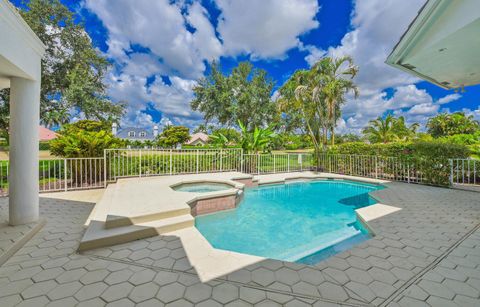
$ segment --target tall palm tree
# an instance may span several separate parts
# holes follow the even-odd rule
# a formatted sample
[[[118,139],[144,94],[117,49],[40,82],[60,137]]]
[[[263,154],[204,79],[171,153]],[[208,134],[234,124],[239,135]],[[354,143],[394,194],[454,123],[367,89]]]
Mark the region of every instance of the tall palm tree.
[[[356,99],[359,94],[358,88],[352,80],[358,72],[358,67],[354,65],[351,57],[347,56],[337,58],[332,58],[328,57],[324,58],[318,62],[312,67],[314,87],[312,89],[312,100],[323,100],[326,108],[327,125],[330,130],[332,146],[335,143],[334,130],[338,119],[341,115],[340,107],[345,101],[345,95],[352,91]]]
[[[388,114],[385,118],[378,117],[377,119],[369,121],[369,126],[363,129],[363,132],[368,138],[372,143],[380,143],[378,142],[387,143],[392,141],[397,138],[394,127],[395,119],[392,115]]]
[[[62,109],[54,110],[50,110],[42,114],[41,121],[45,126],[45,127],[50,128],[57,125],[60,125],[68,123],[70,119],[70,116],[66,108],[60,108]]]

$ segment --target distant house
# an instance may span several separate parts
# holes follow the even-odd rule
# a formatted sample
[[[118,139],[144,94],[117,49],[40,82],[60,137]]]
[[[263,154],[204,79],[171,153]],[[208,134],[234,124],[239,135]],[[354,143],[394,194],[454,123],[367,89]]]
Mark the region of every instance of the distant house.
[[[207,144],[209,139],[209,137],[207,134],[200,132],[192,135],[191,135],[190,139],[186,144],[186,145],[197,146],[203,146]]]
[[[42,142],[46,142],[54,139],[58,137],[58,134],[55,132],[45,127],[41,126],[39,126],[39,141]]]
[[[126,127],[118,129],[117,123],[112,123],[112,134],[117,137],[121,139],[133,141],[152,141],[156,139],[158,135],[158,127],[159,126],[155,125],[152,130],[144,128],[130,127]]]

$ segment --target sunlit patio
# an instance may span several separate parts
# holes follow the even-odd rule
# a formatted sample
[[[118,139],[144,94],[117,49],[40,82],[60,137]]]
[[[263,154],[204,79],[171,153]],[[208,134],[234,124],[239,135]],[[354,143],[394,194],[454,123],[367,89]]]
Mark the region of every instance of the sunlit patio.
[[[142,306],[219,306],[223,304],[269,306],[338,305],[353,306],[372,305],[411,306],[417,304],[471,306],[478,305],[480,290],[480,258],[479,204],[478,193],[402,183],[387,183],[387,188],[373,193],[382,204],[401,209],[383,216],[374,218],[367,222],[375,233],[375,237],[345,252],[336,255],[313,266],[265,259],[242,264],[233,271],[218,276],[205,277],[193,264],[194,260],[183,239],[195,228],[185,229],[123,244],[78,253],[77,249],[84,232],[84,225],[94,206],[92,202],[101,197],[99,190],[47,194],[40,199],[40,217],[46,220],[46,224],[39,229],[17,231],[15,227],[3,225],[1,233],[3,247],[25,236],[33,236],[0,269],[0,306],[12,306],[17,304],[42,306],[51,303],[58,306],[102,306],[106,305],[127,306],[138,304]],[[3,198],[1,208],[2,220],[6,220],[8,212],[7,199]],[[221,256],[210,255],[216,260],[212,265],[218,267],[228,265]],[[267,179],[267,175],[258,177],[259,181]],[[75,201],[68,200],[70,194]]]

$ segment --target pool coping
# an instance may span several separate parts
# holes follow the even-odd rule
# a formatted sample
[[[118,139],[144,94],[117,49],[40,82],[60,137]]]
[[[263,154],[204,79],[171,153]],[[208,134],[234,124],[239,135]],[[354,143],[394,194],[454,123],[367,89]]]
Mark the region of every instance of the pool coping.
[[[218,265],[219,261],[213,262],[197,257],[197,253],[206,256],[203,252],[199,253],[199,248],[194,248],[195,252],[190,253],[189,257],[192,264],[199,272],[204,272],[199,276],[204,281],[224,275],[239,269],[247,263],[251,264],[259,261],[263,261],[269,258],[217,249],[212,246],[195,227],[191,204],[201,200],[229,196],[238,196],[238,192],[242,192],[246,185],[235,181],[232,179],[249,179],[260,186],[268,184],[276,184],[287,183],[293,180],[346,180],[370,184],[384,184],[389,182],[385,180],[368,179],[343,175],[337,175],[325,173],[316,173],[309,171],[300,173],[292,173],[270,174],[255,176],[239,173],[221,173],[162,177],[152,177],[120,180],[117,184],[108,187],[104,194],[113,203],[111,194],[128,184],[130,190],[142,187],[143,184],[150,185],[150,191],[162,192],[169,191],[159,199],[165,203],[165,199],[171,199],[175,203],[170,203],[169,208],[175,208],[183,216],[190,216],[187,221],[183,221],[179,227],[168,227],[162,232],[154,229],[151,223],[135,224],[129,226],[135,234],[124,231],[125,227],[111,228],[114,237],[107,238],[108,234],[100,222],[93,220],[82,239],[79,249],[83,251],[94,248],[124,243],[134,240],[159,235],[177,235],[181,238],[186,250],[191,246],[199,247],[198,234],[208,242],[200,248],[209,256],[213,255],[222,260],[223,265]],[[185,183],[195,183],[197,182],[209,182],[228,183],[237,187],[232,189],[202,193],[175,191],[170,186]],[[356,212],[357,218],[372,234],[376,234],[367,221],[368,213]],[[124,218],[134,222],[138,215],[132,215]],[[149,195],[144,191],[136,191],[138,195]],[[95,208],[92,212],[98,212]],[[110,212],[106,212],[108,218]]]

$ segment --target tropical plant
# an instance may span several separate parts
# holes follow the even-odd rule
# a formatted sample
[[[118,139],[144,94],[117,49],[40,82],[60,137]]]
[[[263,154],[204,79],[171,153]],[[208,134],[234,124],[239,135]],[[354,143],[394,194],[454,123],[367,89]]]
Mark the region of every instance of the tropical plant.
[[[260,128],[256,126],[251,130],[247,129],[246,125],[239,121],[238,124],[241,130],[241,134],[240,145],[244,151],[244,153],[250,153],[252,152],[257,153],[261,151],[268,149],[274,138],[278,137],[277,136],[272,127]]]
[[[191,106],[194,111],[200,111],[203,115],[206,122],[214,120],[222,125],[233,126],[240,120],[243,123],[250,129],[255,126],[261,126],[272,121],[276,114],[274,102],[270,98],[274,83],[267,75],[266,71],[259,69],[254,69],[250,62],[242,62],[236,67],[232,71],[230,75],[226,76],[221,72],[221,67],[215,61],[211,65],[210,73],[205,77],[201,78],[193,89],[195,97],[191,102]]]
[[[450,136],[457,134],[470,134],[480,130],[480,123],[474,119],[472,115],[468,116],[463,112],[457,112],[453,113],[442,113],[436,116],[429,119],[426,126],[428,132],[434,137]]]
[[[41,123],[42,123],[46,126],[44,127],[50,128],[55,126],[59,126],[68,123],[70,119],[70,116],[67,109],[62,108],[64,109],[57,108],[59,109],[53,109],[44,113],[41,119]]]
[[[278,106],[280,112],[284,114],[283,119],[289,122],[286,126],[290,126],[288,130],[293,130],[297,128],[305,130],[309,135],[316,150],[319,151],[324,141],[324,134],[326,130],[325,109],[322,101],[314,100],[311,97],[311,92],[309,89],[311,71],[305,70],[297,70],[283,86],[279,89]]]
[[[220,132],[216,133],[209,136],[209,141],[213,146],[217,147],[226,148],[230,141],[229,140],[225,135]]]
[[[350,57],[333,58],[325,57],[319,61],[309,70],[298,70],[292,76],[279,90],[280,95],[278,100],[280,111],[285,114],[284,118],[288,119],[296,125],[303,126],[310,135],[315,148],[318,152],[325,143],[326,145],[328,132],[330,132],[332,145],[335,143],[334,130],[338,119],[341,115],[341,106],[345,101],[345,97],[349,92],[353,92],[355,99],[358,95],[358,89],[352,80],[358,72],[358,67],[354,65]]]
[[[58,132],[59,136],[50,142],[50,150],[53,155],[70,158],[75,157],[99,157],[104,155],[104,149],[115,148],[119,148],[124,146],[124,142],[111,134],[108,128],[104,128],[111,126],[107,123],[88,120],[83,120],[72,124],[68,124],[62,127]]]
[[[404,141],[411,140],[415,137],[419,124],[415,123],[409,126],[406,125],[404,117],[395,118],[389,113],[385,118],[379,117],[377,119],[369,121],[369,125],[363,129],[363,133],[371,143],[388,143],[394,141]]]
[[[225,136],[228,139],[229,143],[234,144],[238,143],[238,142],[240,138],[240,134],[236,129],[232,128],[215,128],[217,129],[212,129],[212,135],[216,135],[221,134]]]
[[[159,146],[164,147],[172,147],[187,142],[190,138],[189,132],[189,128],[182,126],[167,126],[158,137],[157,142]]]
[[[397,118],[394,118],[393,123],[392,130],[393,128],[394,133],[398,139],[404,141],[411,140],[415,138],[417,134],[417,131],[420,126],[418,123],[414,123],[409,126],[407,125],[404,117],[402,116],[401,116]]]
[[[326,109],[326,113],[327,125],[330,130],[331,142],[333,146],[335,143],[335,136],[334,131],[338,118],[341,116],[340,107],[345,101],[345,95],[352,91],[356,99],[359,94],[358,89],[352,80],[358,72],[358,67],[353,64],[352,58],[348,56],[337,58],[332,58],[328,57],[324,58],[315,64],[312,68],[314,80],[312,91],[312,100],[324,100]]]

